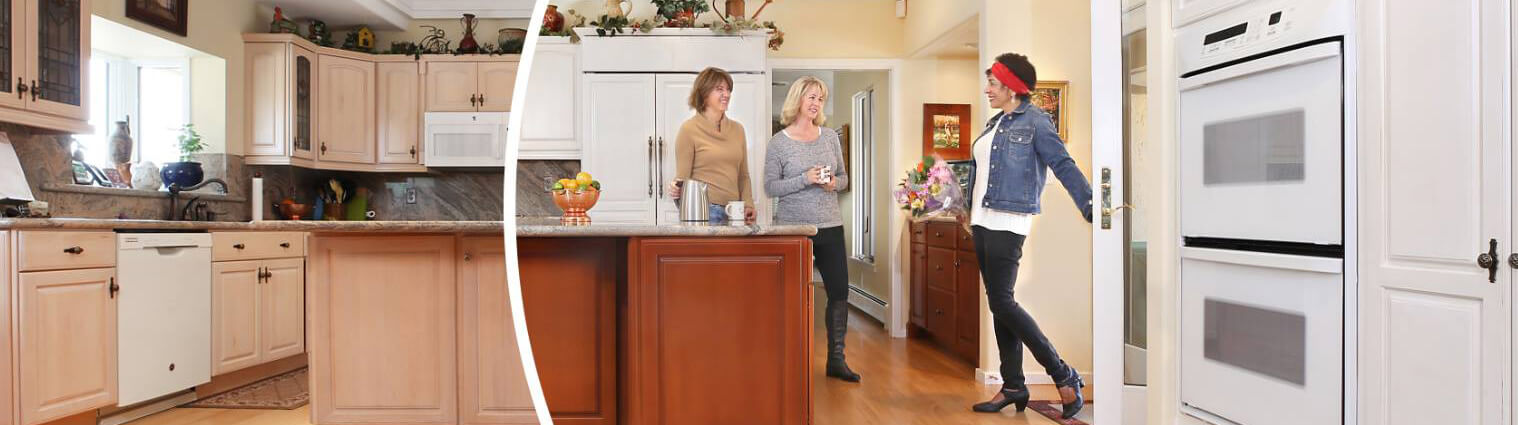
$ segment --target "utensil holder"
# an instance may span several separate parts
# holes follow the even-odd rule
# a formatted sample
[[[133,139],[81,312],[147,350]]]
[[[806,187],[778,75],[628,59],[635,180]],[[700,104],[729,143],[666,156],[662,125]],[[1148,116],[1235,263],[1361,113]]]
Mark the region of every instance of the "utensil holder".
[[[324,203],[323,218],[325,220],[343,220],[345,216],[345,204],[332,202]]]

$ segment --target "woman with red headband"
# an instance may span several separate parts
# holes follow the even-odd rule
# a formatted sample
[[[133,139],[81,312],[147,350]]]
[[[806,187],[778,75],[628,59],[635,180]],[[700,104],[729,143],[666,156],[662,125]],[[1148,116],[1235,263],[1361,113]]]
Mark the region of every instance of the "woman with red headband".
[[[1072,418],[1085,405],[1080,390],[1084,385],[1078,373],[1064,362],[1031,316],[1014,300],[1014,287],[1023,245],[1032,225],[1032,216],[1040,212],[1040,199],[1048,168],[1058,178],[1074,200],[1087,222],[1091,221],[1091,189],[1088,181],[1070,156],[1047,114],[1029,101],[1029,91],[1037,81],[1035,68],[1024,55],[1008,53],[998,56],[992,67],[986,71],[987,83],[984,91],[993,109],[999,110],[973,145],[974,165],[969,222],[1000,353],[1003,387],[993,399],[973,406],[973,411],[994,413],[1013,403],[1022,412],[1031,397],[1021,368],[1024,344],[1055,382],[1062,400],[1064,418]]]

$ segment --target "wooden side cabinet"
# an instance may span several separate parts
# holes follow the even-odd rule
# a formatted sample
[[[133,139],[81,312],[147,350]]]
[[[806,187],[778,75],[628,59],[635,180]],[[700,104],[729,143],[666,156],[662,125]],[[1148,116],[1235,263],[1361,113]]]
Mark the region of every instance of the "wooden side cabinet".
[[[13,252],[10,237],[11,233],[7,231],[0,231],[0,420],[9,423],[17,423],[14,386],[15,376],[13,351],[14,347],[12,313],[14,296],[13,273],[15,268],[11,261]]]
[[[537,420],[517,343],[508,288],[503,237],[462,237],[460,243],[458,303],[458,371],[459,424],[536,424]]]
[[[973,243],[970,235],[953,222],[910,223],[911,234],[910,305],[910,333],[927,337],[942,348],[973,364],[978,363],[979,352],[981,297],[983,289]]]
[[[25,425],[33,425],[114,404],[117,400],[116,305],[114,290],[115,268],[97,268],[19,273],[18,313],[19,323],[19,378],[20,422]]]
[[[214,262],[212,268],[212,376],[221,375],[241,369],[278,360],[305,352],[305,315],[304,258],[285,258],[281,259]]]

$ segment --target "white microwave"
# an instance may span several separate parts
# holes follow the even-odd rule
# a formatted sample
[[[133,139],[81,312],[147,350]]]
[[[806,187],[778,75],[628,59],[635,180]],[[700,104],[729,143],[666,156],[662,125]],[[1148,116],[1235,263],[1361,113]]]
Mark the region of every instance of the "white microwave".
[[[508,117],[508,112],[427,112],[424,117],[424,159],[426,167],[504,167]]]

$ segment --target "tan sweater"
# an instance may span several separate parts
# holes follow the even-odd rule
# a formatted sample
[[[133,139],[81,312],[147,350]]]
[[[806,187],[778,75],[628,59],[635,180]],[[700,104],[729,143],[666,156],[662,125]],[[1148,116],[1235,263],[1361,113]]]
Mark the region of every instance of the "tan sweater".
[[[740,200],[752,206],[752,197],[747,163],[745,130],[740,123],[724,117],[720,130],[710,121],[698,114],[685,121],[681,126],[675,142],[676,160],[675,178],[696,180],[708,183],[708,199],[710,203],[724,205],[731,201]]]

